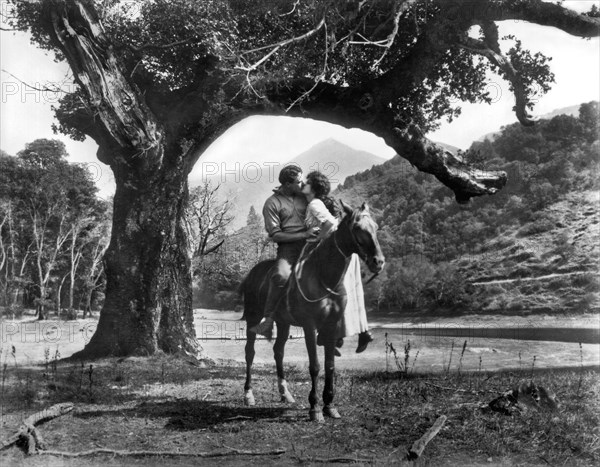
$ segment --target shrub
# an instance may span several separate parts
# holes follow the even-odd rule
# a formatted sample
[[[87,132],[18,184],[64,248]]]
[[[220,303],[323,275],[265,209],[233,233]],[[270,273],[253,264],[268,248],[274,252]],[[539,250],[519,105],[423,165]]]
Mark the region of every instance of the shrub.
[[[60,317],[63,319],[68,320],[76,320],[78,316],[78,310],[74,309],[69,309],[63,308],[60,313]]]
[[[435,266],[435,271],[433,279],[427,289],[427,295],[438,305],[444,307],[467,306],[471,305],[471,295],[468,289],[468,282],[459,269],[454,264],[448,263],[440,263]]]
[[[565,277],[560,277],[554,278],[551,280],[549,284],[549,288],[554,290],[566,288],[571,286],[571,282],[570,278],[567,276]]]
[[[517,232],[517,236],[522,237],[529,236],[545,232],[552,230],[555,226],[555,221],[548,219],[539,219],[525,225]]]
[[[22,305],[18,304],[12,304],[4,308],[4,316],[10,319],[21,319],[25,311],[25,309]]]
[[[579,304],[585,311],[589,311],[596,310],[600,307],[600,302],[599,297],[597,293],[586,293],[582,298]]]
[[[418,255],[408,255],[401,260],[391,264],[388,278],[383,287],[384,302],[389,306],[399,305],[406,308],[416,308],[425,304],[426,300],[426,290],[433,280],[435,269],[426,257]]]
[[[600,292],[600,278],[596,274],[592,273],[583,273],[585,274],[575,275],[572,281],[573,286],[578,287],[584,288],[588,292]]]
[[[525,303],[520,299],[518,298],[508,303],[507,308],[508,310],[515,311],[523,310],[525,307]]]

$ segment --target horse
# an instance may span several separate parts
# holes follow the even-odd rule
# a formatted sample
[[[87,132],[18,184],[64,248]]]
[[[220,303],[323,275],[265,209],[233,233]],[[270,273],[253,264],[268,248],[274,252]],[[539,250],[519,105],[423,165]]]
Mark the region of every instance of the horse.
[[[308,398],[310,403],[309,418],[314,421],[324,421],[323,415],[340,419],[340,414],[333,405],[334,393],[335,348],[337,336],[346,302],[343,280],[352,254],[358,254],[375,276],[383,270],[385,259],[376,236],[377,227],[366,204],[355,210],[341,201],[344,215],[337,228],[300,259],[299,263],[295,266],[286,287],[286,291],[279,304],[275,318],[277,333],[273,348],[277,371],[279,390],[282,402],[294,403],[294,399],[288,388],[283,367],[284,348],[288,338],[291,324],[303,327],[309,360],[309,370],[312,382],[312,387]],[[247,342],[245,347],[246,377],[244,388],[244,403],[253,407],[255,401],[251,385],[251,369],[255,354],[254,346],[257,335],[248,330],[262,320],[271,275],[275,260],[266,260],[255,265],[241,284],[240,292],[244,297],[244,316],[247,324],[246,329]],[[316,332],[324,344],[325,364],[325,382],[323,394],[324,406],[322,412],[318,410],[317,392],[320,367],[317,352]]]

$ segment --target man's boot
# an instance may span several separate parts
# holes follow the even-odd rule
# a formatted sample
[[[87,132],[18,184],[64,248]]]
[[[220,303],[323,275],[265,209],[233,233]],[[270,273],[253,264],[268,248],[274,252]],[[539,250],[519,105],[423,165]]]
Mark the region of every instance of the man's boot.
[[[274,318],[277,306],[283,294],[284,287],[271,284],[266,300],[264,316],[260,323],[250,328],[250,332],[262,335],[266,337],[270,340],[272,337]]]

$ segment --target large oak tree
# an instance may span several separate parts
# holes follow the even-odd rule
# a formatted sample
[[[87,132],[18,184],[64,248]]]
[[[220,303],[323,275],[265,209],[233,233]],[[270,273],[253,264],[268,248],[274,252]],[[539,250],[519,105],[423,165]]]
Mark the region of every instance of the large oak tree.
[[[58,60],[67,60],[79,89],[63,98],[56,110],[59,130],[76,138],[91,137],[99,144],[98,158],[112,168],[116,182],[112,239],[105,258],[107,279],[106,300],[95,335],[83,352],[87,357],[114,354],[151,354],[157,351],[198,353],[193,327],[190,266],[183,218],[188,196],[187,175],[204,150],[228,127],[249,115],[287,115],[307,117],[373,132],[419,169],[432,174],[453,191],[461,204],[476,196],[495,193],[507,182],[505,173],[478,171],[423,137],[443,119],[457,115],[456,101],[487,102],[486,73],[491,68],[508,80],[515,97],[515,112],[521,123],[529,126],[532,90],[547,90],[553,78],[544,56],[524,50],[517,38],[507,53],[501,51],[497,21],[520,20],[557,28],[582,38],[599,35],[599,21],[594,14],[582,15],[540,0],[202,0],[151,0],[135,3],[116,0],[44,0],[32,2],[15,1],[13,26],[29,30],[37,46],[55,51]]]

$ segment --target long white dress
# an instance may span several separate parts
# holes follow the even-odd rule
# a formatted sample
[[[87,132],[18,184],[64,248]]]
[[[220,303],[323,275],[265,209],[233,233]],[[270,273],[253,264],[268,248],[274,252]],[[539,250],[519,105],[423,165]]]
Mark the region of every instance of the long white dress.
[[[364,299],[364,292],[362,283],[359,258],[356,254],[352,254],[343,282],[347,295],[347,303],[344,313],[344,318],[343,335],[339,337],[348,337],[368,330],[368,324]],[[324,204],[322,200],[315,198],[307,205],[306,217],[305,221],[307,228],[320,227],[326,222],[330,222],[337,226],[338,221],[329,211]]]

